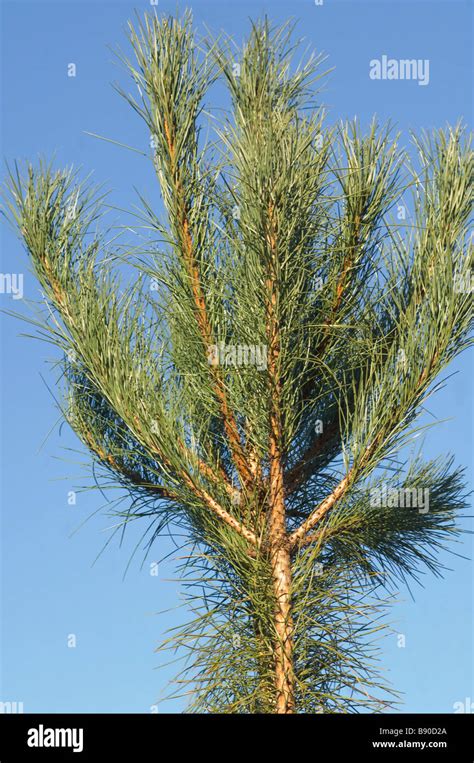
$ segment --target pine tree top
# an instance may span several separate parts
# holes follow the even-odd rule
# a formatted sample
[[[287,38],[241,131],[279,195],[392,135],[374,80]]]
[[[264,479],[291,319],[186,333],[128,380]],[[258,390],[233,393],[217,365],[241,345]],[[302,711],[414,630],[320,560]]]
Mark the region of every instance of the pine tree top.
[[[189,12],[181,18],[147,16],[129,29],[134,63],[122,55],[138,94],[121,93],[145,122],[167,219],[159,219],[153,204],[141,197],[137,221],[144,228],[143,245],[133,247],[98,227],[107,207],[105,195],[71,170],[56,170],[46,162],[9,172],[4,209],[18,227],[48,306],[36,321],[40,334],[63,351],[64,415],[94,458],[134,495],[133,504],[122,516],[124,526],[139,516],[151,519],[151,543],[165,527],[184,527],[193,549],[186,563],[195,573],[196,619],[171,642],[192,649],[191,676],[198,685],[195,707],[236,712],[282,708],[313,712],[381,706],[372,694],[370,634],[378,632],[377,614],[383,600],[367,599],[398,577],[415,576],[422,564],[437,572],[436,549],[458,532],[455,516],[467,504],[462,472],[445,458],[429,462],[406,456],[406,447],[420,431],[419,414],[452,358],[471,344],[472,312],[471,284],[472,244],[468,237],[473,195],[473,157],[470,140],[461,124],[414,138],[415,159],[391,127],[373,122],[365,134],[356,120],[328,126],[326,113],[314,100],[325,59],[314,55],[296,66],[292,24],[275,28],[266,20],[254,24],[241,50],[227,40],[197,39]],[[209,117],[206,99],[219,79],[231,94],[229,110]],[[128,286],[121,277],[123,263],[132,264],[138,277]]]

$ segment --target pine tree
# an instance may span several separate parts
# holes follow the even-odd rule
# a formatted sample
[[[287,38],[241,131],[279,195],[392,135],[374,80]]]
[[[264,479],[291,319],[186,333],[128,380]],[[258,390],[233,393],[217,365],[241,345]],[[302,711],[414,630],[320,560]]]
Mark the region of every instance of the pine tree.
[[[467,237],[472,203],[473,154],[462,125],[414,138],[415,160],[391,128],[373,122],[366,135],[356,121],[328,126],[325,112],[314,100],[323,59],[312,56],[295,66],[292,24],[275,28],[266,20],[253,25],[241,51],[229,40],[197,40],[188,12],[181,18],[149,16],[129,27],[134,61],[122,57],[137,87],[138,97],[120,91],[146,124],[166,215],[165,222],[142,196],[136,217],[144,232],[141,246],[128,245],[100,228],[106,197],[71,169],[56,170],[46,162],[9,171],[4,209],[17,225],[48,306],[32,321],[43,338],[60,348],[64,416],[94,458],[131,497],[126,511],[116,509],[123,528],[140,517],[149,518],[149,546],[166,529],[177,539],[186,533],[183,577],[193,621],[173,632],[163,648],[177,649],[186,662],[177,684],[192,687],[191,711],[292,713],[382,710],[392,701],[377,665],[377,639],[385,631],[382,616],[398,580],[416,576],[424,566],[439,574],[438,550],[460,533],[457,517],[467,503],[463,472],[449,456],[426,462],[410,445],[422,427],[419,418],[426,400],[439,386],[439,374],[468,344],[472,317],[470,288],[473,249]],[[223,117],[212,116],[205,136],[204,98],[217,80],[227,85],[230,105]],[[396,215],[402,195],[411,210],[405,222]],[[133,282],[124,280],[127,264],[135,268]]]

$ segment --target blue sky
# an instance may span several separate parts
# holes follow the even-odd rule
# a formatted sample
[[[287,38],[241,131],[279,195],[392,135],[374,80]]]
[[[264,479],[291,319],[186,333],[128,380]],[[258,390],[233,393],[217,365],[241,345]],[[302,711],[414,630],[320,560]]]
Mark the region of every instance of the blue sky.
[[[25,712],[148,712],[167,691],[166,683],[175,671],[154,651],[167,627],[177,622],[179,587],[172,558],[160,565],[158,577],[150,575],[150,564],[173,550],[168,539],[159,540],[144,567],[140,550],[123,580],[124,569],[143,528],[131,528],[121,549],[114,540],[93,567],[92,563],[109,536],[110,519],[99,513],[73,534],[83,521],[105,503],[98,491],[78,492],[75,505],[68,503],[69,492],[84,482],[86,455],[71,432],[54,426],[59,416],[51,392],[55,378],[46,362],[53,352],[47,345],[19,336],[29,328],[13,319],[2,317],[2,494],[1,700],[23,702]],[[56,163],[81,165],[112,190],[112,204],[126,208],[135,203],[134,186],[159,205],[158,190],[150,163],[143,157],[86,135],[87,130],[147,151],[148,137],[144,125],[111,88],[111,81],[127,82],[109,47],[126,48],[125,25],[129,18],[150,8],[149,2],[4,2],[2,22],[2,156],[9,160],[56,154]],[[335,66],[322,97],[332,119],[357,117],[366,125],[373,113],[395,122],[408,142],[410,130],[442,126],[461,117],[472,125],[472,49],[470,4],[461,1],[375,2],[324,0],[323,6],[308,0],[263,2],[198,0],[190,3],[198,29],[224,30],[240,42],[248,29],[248,20],[266,13],[277,23],[293,15],[309,46],[328,55],[328,66]],[[442,559],[449,569],[442,580],[426,574],[423,587],[412,585],[415,602],[405,588],[391,614],[395,632],[383,642],[383,666],[388,678],[405,694],[404,712],[453,712],[454,704],[474,697],[472,681],[473,604],[471,563],[448,553]],[[432,415],[445,421],[427,435],[422,451],[428,459],[442,452],[453,452],[457,463],[466,464],[472,485],[472,358],[464,355],[449,370],[458,372],[428,406]],[[369,61],[385,54],[394,58],[430,59],[430,81],[426,87],[411,81],[374,81],[369,78]],[[2,227],[2,273],[25,273],[24,299],[38,299],[38,287],[27,268],[26,257],[14,234]],[[22,304],[0,293],[0,308],[22,310]],[[473,555],[469,535],[456,550],[465,556]],[[159,12],[175,12],[176,3],[159,0]],[[182,709],[183,703],[163,702],[159,711]],[[77,77],[67,77],[67,64],[76,63]],[[397,634],[405,635],[405,648],[399,648]],[[67,646],[70,634],[76,636],[76,647]]]

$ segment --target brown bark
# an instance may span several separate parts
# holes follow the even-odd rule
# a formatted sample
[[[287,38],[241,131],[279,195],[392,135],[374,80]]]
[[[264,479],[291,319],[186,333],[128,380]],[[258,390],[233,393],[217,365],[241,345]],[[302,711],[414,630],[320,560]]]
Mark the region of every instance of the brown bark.
[[[275,673],[276,713],[292,713],[294,708],[293,630],[293,622],[291,614],[291,561],[288,534],[286,528],[282,459],[279,442],[281,431],[279,412],[274,410],[271,417],[270,446],[270,498],[269,545],[274,603],[275,649]]]
[[[322,501],[303,523],[290,535],[289,540],[291,548],[295,547],[303,542],[308,534],[336,503],[340,500],[347,490],[350,485],[352,470],[350,470],[328,497]]]
[[[276,275],[274,270],[277,259],[277,251],[276,224],[273,205],[269,204],[269,227],[267,239],[272,261],[267,284],[269,296],[267,308],[267,333],[269,341],[268,356],[268,367],[271,399],[270,410],[269,465],[269,514],[268,537],[274,604],[275,643],[274,648],[275,682],[275,709],[278,714],[294,713],[293,625],[291,610],[291,559],[286,525],[282,448],[281,386],[279,362],[280,358],[280,330],[278,316],[278,299],[275,285]]]
[[[276,701],[276,714],[289,714],[294,712],[294,678],[293,655],[293,622],[291,614],[291,561],[287,543],[272,548],[271,558],[273,589],[275,600],[275,628],[276,632],[275,649],[275,679]]]

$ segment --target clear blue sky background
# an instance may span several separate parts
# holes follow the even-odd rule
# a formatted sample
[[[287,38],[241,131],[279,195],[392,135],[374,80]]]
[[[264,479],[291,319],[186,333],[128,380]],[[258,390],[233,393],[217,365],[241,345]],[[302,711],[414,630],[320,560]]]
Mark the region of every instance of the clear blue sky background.
[[[114,541],[92,567],[92,562],[108,537],[109,519],[98,515],[71,536],[83,520],[105,502],[98,492],[78,493],[76,506],[68,505],[68,493],[84,481],[82,462],[88,460],[75,438],[66,428],[55,428],[43,445],[59,414],[40,374],[52,385],[54,379],[45,361],[52,352],[46,345],[18,336],[26,327],[11,318],[2,318],[2,600],[2,673],[0,700],[23,701],[25,712],[147,712],[162,694],[173,671],[154,650],[167,626],[176,622],[179,587],[172,558],[161,565],[159,577],[151,577],[148,564],[172,550],[167,538],[157,543],[148,563],[140,570],[141,551],[123,581],[125,566],[139,537],[139,528],[131,529],[121,550]],[[78,163],[113,190],[112,202],[122,208],[134,203],[133,185],[159,203],[152,168],[143,157],[85,135],[88,130],[147,151],[149,137],[143,124],[111,88],[111,80],[125,80],[107,45],[126,47],[124,26],[135,10],[149,10],[149,2],[3,2],[2,75],[3,156],[9,160],[57,154],[57,164]],[[373,113],[396,121],[407,142],[409,129],[438,127],[461,117],[472,122],[472,85],[471,14],[468,3],[452,0],[448,2],[372,2],[325,0],[321,7],[309,0],[263,2],[198,0],[191,3],[197,27],[228,31],[240,42],[248,28],[248,19],[266,13],[277,22],[294,15],[309,45],[329,55],[328,65],[335,66],[323,98],[333,118],[358,116],[366,124]],[[389,678],[405,695],[404,711],[453,712],[453,704],[474,696],[472,681],[472,570],[470,562],[452,555],[443,556],[449,570],[442,580],[425,575],[425,588],[413,586],[414,603],[405,589],[391,614],[396,632],[406,635],[406,648],[398,648],[396,633],[385,640],[382,661]],[[427,435],[423,451],[426,457],[449,451],[472,472],[472,360],[464,355],[451,369],[459,372],[430,404],[432,415],[448,420]],[[368,78],[369,61],[384,54],[397,58],[430,58],[430,85],[422,87],[415,82],[374,82]],[[2,233],[2,272],[25,272],[25,298],[36,299],[39,293],[18,240],[5,228]],[[0,295],[0,307],[22,309],[9,295]],[[159,11],[174,11],[177,3],[159,0]],[[183,702],[160,704],[160,711],[183,708]],[[77,78],[67,78],[67,64],[76,63]],[[469,536],[457,550],[471,556]],[[68,633],[77,635],[77,648],[67,648]]]

